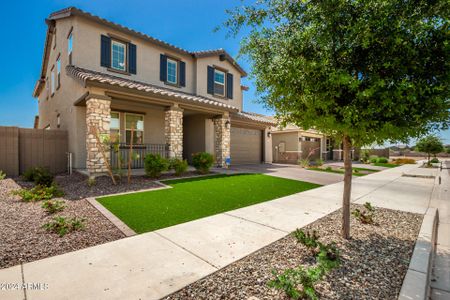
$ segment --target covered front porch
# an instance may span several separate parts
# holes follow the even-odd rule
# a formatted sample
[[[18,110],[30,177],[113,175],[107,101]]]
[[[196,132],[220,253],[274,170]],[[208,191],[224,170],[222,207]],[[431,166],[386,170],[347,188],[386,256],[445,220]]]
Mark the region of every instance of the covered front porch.
[[[215,158],[216,166],[224,167],[226,160],[230,155],[230,115],[228,110],[220,109],[212,109],[168,100],[114,92],[106,90],[101,93],[89,93],[80,105],[86,105],[86,168],[89,175],[93,176],[107,172],[107,162],[114,169],[127,167],[130,156],[130,146],[133,145],[132,149],[133,155],[131,163],[133,169],[140,169],[144,167],[145,156],[150,153],[160,155],[166,158],[174,158],[187,159],[190,163],[193,152],[210,152]],[[99,139],[106,142],[99,144]]]

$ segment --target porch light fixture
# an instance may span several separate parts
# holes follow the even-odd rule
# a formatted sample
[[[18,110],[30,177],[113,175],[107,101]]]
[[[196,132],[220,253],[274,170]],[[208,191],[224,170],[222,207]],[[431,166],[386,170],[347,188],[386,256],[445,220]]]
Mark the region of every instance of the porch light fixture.
[[[226,128],[229,129],[230,129],[230,125],[231,125],[229,120],[227,120],[225,124]]]
[[[267,137],[270,138],[271,136],[271,131],[268,131],[267,133]]]

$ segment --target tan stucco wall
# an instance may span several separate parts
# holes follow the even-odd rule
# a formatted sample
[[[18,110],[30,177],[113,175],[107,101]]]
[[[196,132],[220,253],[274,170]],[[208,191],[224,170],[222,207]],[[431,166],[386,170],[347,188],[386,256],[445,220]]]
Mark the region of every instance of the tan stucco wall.
[[[81,85],[70,77],[66,75],[65,68],[69,63],[67,48],[68,44],[67,40],[67,36],[72,26],[75,28],[75,23],[73,18],[57,20],[56,39],[56,47],[54,48],[52,43],[47,70],[47,77],[49,78],[48,87],[49,94],[51,93],[50,79],[52,66],[55,66],[56,71],[56,60],[58,55],[61,54],[61,72],[60,87],[55,92],[53,96],[49,95],[47,99],[47,89],[44,87],[38,98],[39,120],[38,128],[43,128],[50,124],[51,129],[57,129],[57,115],[60,114],[60,130],[68,130],[68,150],[73,153],[73,164],[74,168],[84,167],[85,163],[85,132],[86,128],[85,107],[76,107],[72,104],[86,91]]]
[[[191,116],[185,116],[183,119],[183,158],[188,160],[188,162],[192,162],[192,154],[198,152],[202,152],[206,151],[206,136],[207,128],[206,130],[207,120],[206,116],[202,115],[193,115]]]

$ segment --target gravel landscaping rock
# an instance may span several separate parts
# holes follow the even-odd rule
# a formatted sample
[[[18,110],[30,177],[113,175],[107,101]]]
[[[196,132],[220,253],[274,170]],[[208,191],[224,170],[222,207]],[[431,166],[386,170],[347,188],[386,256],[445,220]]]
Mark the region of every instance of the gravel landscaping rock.
[[[351,222],[351,231],[352,239],[347,241],[340,237],[341,211],[337,211],[305,227],[304,230],[316,230],[320,236],[319,240],[326,244],[335,241],[341,252],[341,266],[329,273],[324,279],[316,285],[316,289],[321,299],[397,299],[404,277],[406,273],[423,217],[421,215],[378,208],[375,213],[375,219],[376,225],[363,225],[352,217]],[[300,265],[307,266],[313,264],[314,260],[304,246],[298,243],[291,234],[280,240],[196,282],[165,298],[172,299],[288,299],[284,292],[269,288],[266,283],[274,278],[272,269],[280,273],[288,268],[294,268]],[[352,209],[356,208],[361,206],[353,205]]]
[[[18,196],[12,196],[10,192],[21,187],[12,179],[0,180],[0,268],[4,268],[19,264],[23,262],[28,262],[112,241],[125,237],[115,226],[85,200],[65,200],[66,207],[63,211],[53,215],[48,215],[41,207],[42,201],[29,203],[21,201]],[[59,238],[58,234],[49,233],[42,228],[43,224],[49,221],[56,216],[77,217],[86,219],[84,230],[76,231]],[[76,174],[70,178],[80,178]],[[79,189],[83,188],[80,183]]]

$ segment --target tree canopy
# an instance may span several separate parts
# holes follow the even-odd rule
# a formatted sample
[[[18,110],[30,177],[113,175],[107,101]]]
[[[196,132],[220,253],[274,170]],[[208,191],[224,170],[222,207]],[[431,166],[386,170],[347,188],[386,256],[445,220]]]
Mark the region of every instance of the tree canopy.
[[[306,129],[313,127],[329,135],[347,134],[356,145],[402,141],[425,134],[433,129],[446,129],[449,125],[449,94],[450,64],[449,22],[450,2],[437,0],[400,1],[396,0],[371,1],[365,0],[298,1],[294,0],[261,0],[253,4],[228,11],[229,17],[225,24],[231,34],[237,34],[245,27],[250,29],[250,33],[242,40],[241,53],[249,58],[253,66],[252,72],[261,101],[276,112],[282,121],[293,123]]]
[[[438,137],[431,135],[429,135],[419,140],[416,145],[416,150],[420,151],[421,152],[427,153],[428,157],[428,162],[430,159],[430,155],[434,155],[444,151],[444,146],[442,142]]]

